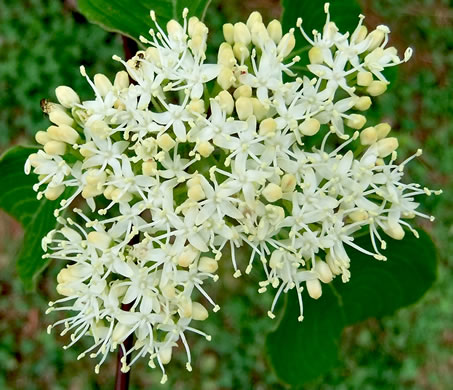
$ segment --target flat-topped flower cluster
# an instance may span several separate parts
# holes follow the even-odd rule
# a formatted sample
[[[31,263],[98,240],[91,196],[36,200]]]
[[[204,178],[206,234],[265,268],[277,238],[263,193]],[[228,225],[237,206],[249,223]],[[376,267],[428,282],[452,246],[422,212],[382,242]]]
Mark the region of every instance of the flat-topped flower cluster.
[[[217,280],[218,263],[227,251],[237,276],[251,272],[256,261],[264,267],[266,278],[260,283],[259,291],[277,290],[269,315],[271,319],[280,294],[296,288],[303,320],[302,289],[315,300],[322,295],[322,283],[328,283],[338,274],[345,283],[350,279],[348,246],[385,261],[383,232],[394,239],[403,239],[405,227],[412,229],[406,220],[421,214],[414,196],[433,193],[417,184],[403,184],[404,166],[421,151],[401,163],[396,163],[398,142],[386,122],[365,127],[372,97],[385,93],[388,83],[382,71],[410,59],[409,48],[401,60],[393,47],[386,47],[389,30],[383,25],[368,33],[361,15],[354,33],[341,33],[331,18],[326,4],[327,19],[322,32],[306,33],[300,19],[297,28],[283,34],[280,22],[273,20],[266,27],[259,12],[253,12],[245,23],[223,25],[225,41],[219,48],[217,63],[206,63],[208,29],[202,21],[183,12],[183,25],[172,19],[164,32],[151,12],[156,29],[140,40],[149,47],[127,61],[114,56],[124,67],[112,82],[101,73],[90,78],[82,66],[81,72],[96,93],[93,100],[81,101],[76,92],[64,85],[56,89],[58,103],[44,103],[44,109],[53,125],[35,136],[44,149],[29,157],[25,169],[39,175],[38,196],[53,200],[62,197],[56,217],[61,226],[42,239],[46,257],[63,260],[68,265],[59,272],[57,291],[65,297],[50,304],[50,310],[68,311],[71,316],[53,325],[64,324],[63,333],[72,332],[72,345],[85,335],[91,335],[94,344],[84,354],[101,358],[96,371],[110,352],[122,347],[125,355],[134,355],[131,364],[124,358],[124,372],[140,357],[148,356],[150,366],[159,365],[166,379],[164,366],[171,360],[172,350],[180,340],[188,353],[187,369],[191,370],[191,357],[185,331],[195,332],[211,339],[193,324],[208,317],[207,305],[219,309],[206,290],[208,282]],[[309,63],[301,77],[296,74],[300,58],[292,54],[297,39],[307,39]],[[360,231],[369,231],[373,252],[356,246],[353,236]],[[60,211],[71,206],[81,196],[88,207],[74,208],[77,218],[61,218]],[[247,260],[235,258],[238,247],[249,246],[250,256]],[[125,351],[124,340],[134,334],[133,348]]]

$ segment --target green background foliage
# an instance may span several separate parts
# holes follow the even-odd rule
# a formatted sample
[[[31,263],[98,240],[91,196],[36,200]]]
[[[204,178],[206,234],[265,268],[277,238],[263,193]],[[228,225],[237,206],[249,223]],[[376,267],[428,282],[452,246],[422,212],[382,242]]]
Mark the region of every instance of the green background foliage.
[[[448,254],[452,253],[453,189],[450,176],[453,166],[452,137],[453,101],[452,97],[453,31],[445,27],[452,23],[452,9],[447,0],[362,0],[361,5],[370,25],[389,24],[394,32],[392,43],[402,51],[409,45],[415,48],[414,58],[402,71],[394,89],[377,100],[375,108],[376,120],[390,120],[400,139],[402,154],[408,155],[421,146],[426,150],[420,161],[409,165],[410,174],[414,180],[445,191],[444,196],[423,200],[423,209],[439,217],[434,225],[426,224],[440,249],[439,277],[433,289],[416,305],[399,311],[395,316],[369,320],[344,329],[340,344],[339,365],[324,376],[303,387],[307,389],[449,389],[453,380],[452,372],[453,328],[451,324],[453,293],[451,260]],[[74,12],[74,2],[20,0],[2,5],[0,16],[0,115],[2,145],[19,142],[46,126],[47,120],[38,109],[41,97],[53,97],[53,89],[59,84],[71,84],[83,98],[90,96],[90,89],[79,75],[78,66],[83,63],[91,74],[101,71],[111,76],[118,67],[110,56],[122,53],[119,37],[87,23],[81,15]],[[0,387],[7,389],[82,389],[113,388],[114,359],[104,366],[101,375],[95,376],[91,359],[76,360],[76,356],[87,347],[83,343],[64,352],[61,347],[68,339],[44,334],[46,325],[57,320],[58,314],[44,316],[47,300],[56,298],[55,279],[59,264],[46,270],[38,285],[38,293],[26,294],[16,275],[14,260],[20,247],[21,229],[3,213],[0,225],[0,279],[2,296],[0,302]],[[227,260],[214,296],[223,309],[205,322],[207,332],[215,335],[211,343],[195,338],[190,339],[195,360],[194,373],[188,374],[184,369],[184,353],[176,354],[169,371],[169,383],[159,387],[160,374],[141,363],[133,369],[132,388],[191,389],[282,389],[265,358],[265,335],[271,324],[266,314],[272,296],[257,294],[255,284],[260,277],[233,279]],[[280,16],[277,1],[267,0],[221,2],[216,0],[208,10],[207,20],[213,33],[213,44],[219,44],[221,22],[245,19],[251,10],[260,9],[267,19]]]

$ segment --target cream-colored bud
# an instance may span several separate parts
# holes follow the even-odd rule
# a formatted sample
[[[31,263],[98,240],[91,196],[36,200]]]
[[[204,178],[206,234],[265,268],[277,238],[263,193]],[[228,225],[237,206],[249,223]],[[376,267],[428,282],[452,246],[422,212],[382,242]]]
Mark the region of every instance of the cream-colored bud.
[[[184,34],[184,30],[182,26],[175,20],[171,19],[173,20],[168,21],[167,26],[167,31],[170,38],[174,41],[179,41],[183,38]]]
[[[209,315],[207,309],[201,304],[197,302],[193,302],[192,305],[192,319],[195,320],[199,321],[203,321],[207,319]]]
[[[56,288],[58,294],[65,296],[70,296],[74,294],[74,289],[73,289],[66,285],[68,284],[58,284]]]
[[[196,184],[198,185],[191,186],[188,190],[187,194],[189,199],[193,201],[197,202],[205,198],[206,197],[202,187],[200,186],[202,185]]]
[[[220,45],[220,47],[218,53],[218,64],[222,65],[226,67],[231,68],[236,64],[236,60],[234,54],[233,49],[230,44],[229,44],[225,42]]]
[[[109,200],[113,199],[112,198],[112,194],[115,189],[115,187],[111,185],[110,185],[108,186],[107,186],[103,193],[104,197]]]
[[[360,114],[351,114],[347,120],[346,122],[347,126],[348,126],[354,129],[360,129],[365,125],[366,121],[366,117]]]
[[[98,91],[102,97],[104,97],[112,90],[113,86],[111,82],[104,74],[99,73],[94,75],[94,83]]]
[[[306,283],[308,293],[311,298],[316,299],[320,298],[322,294],[322,288],[321,284],[318,279],[314,279],[312,280],[308,280]]]
[[[352,212],[348,215],[350,219],[354,222],[364,221],[364,220],[368,219],[369,215],[367,211],[363,210],[357,210]]]
[[[369,109],[372,103],[371,98],[368,96],[362,96],[358,98],[357,101],[354,106],[357,110],[364,111]]]
[[[374,80],[368,87],[367,89],[367,93],[372,96],[378,96],[384,93],[387,89],[387,84],[383,81],[378,80]]]
[[[51,140],[44,145],[44,150],[47,154],[52,155],[64,155],[66,150],[66,145],[64,142]]]
[[[321,49],[320,48],[315,46],[310,49],[308,53],[310,63],[313,64],[322,64],[324,61],[323,53]]]
[[[362,145],[370,145],[374,144],[377,140],[377,133],[375,128],[373,127],[368,127],[360,132],[360,141]]]
[[[191,245],[189,243],[189,245],[185,247],[182,253],[178,256],[177,260],[178,264],[182,267],[187,267],[199,256],[200,252],[200,251],[195,248]]]
[[[268,136],[266,135],[274,134],[277,127],[276,121],[272,118],[268,118],[263,120],[260,124],[259,129],[259,134],[262,136]]]
[[[232,69],[226,66],[222,67],[217,78],[217,83],[225,90],[229,89],[233,84],[235,80],[234,74]]]
[[[369,41],[370,39],[370,43],[367,50],[370,52],[377,48],[379,46],[380,46],[383,41],[385,37],[385,36],[384,32],[380,29],[374,29],[368,36]]]
[[[326,261],[330,269],[334,275],[338,275],[342,273],[341,269],[338,264],[338,261],[332,256],[330,252],[329,251],[326,255]]]
[[[351,38],[355,43],[359,43],[361,42],[367,37],[368,31],[366,27],[367,26],[361,25],[360,28],[356,29],[353,34]]]
[[[93,245],[97,248],[104,250],[108,248],[109,248],[110,245],[112,241],[112,239],[108,234],[104,232],[93,231],[87,234],[87,241]]]
[[[278,20],[274,19],[268,24],[267,29],[269,35],[272,40],[277,44],[282,38],[282,28],[281,24]]]
[[[116,344],[119,344],[124,341],[124,340],[127,336],[130,330],[130,326],[124,324],[120,322],[118,322],[115,326],[115,327],[112,333],[112,342]]]
[[[65,186],[63,185],[58,185],[60,186],[51,187],[47,187],[47,188],[44,193],[44,196],[49,200],[54,200],[58,198],[64,191],[65,190]]]
[[[193,113],[203,114],[205,112],[205,108],[204,101],[200,99],[192,99],[188,106],[189,111]]]
[[[400,223],[396,222],[393,222],[386,225],[383,229],[386,234],[392,238],[396,240],[401,240],[405,237],[405,232]]]
[[[80,147],[79,151],[82,156],[87,158],[93,156],[94,154],[93,150],[91,149],[96,149],[96,146],[93,141],[88,141],[90,142],[87,142]]]
[[[61,105],[65,107],[66,108],[70,108],[74,106],[75,104],[79,104],[80,103],[80,99],[76,92],[71,88],[67,86],[60,86],[55,89],[56,96]]]
[[[35,134],[35,138],[36,142],[42,145],[44,145],[52,139],[46,131],[39,131]]]
[[[357,85],[362,86],[368,87],[373,81],[373,76],[371,72],[365,71],[359,71],[357,75]]]
[[[251,13],[248,18],[246,24],[249,30],[252,30],[253,25],[257,23],[261,23],[263,22],[262,15],[257,11],[255,11]]]
[[[333,280],[333,275],[327,263],[323,261],[318,259],[315,266],[315,271],[318,275],[320,280],[324,283],[329,283]]]
[[[236,89],[233,94],[234,98],[237,99],[242,96],[243,97],[251,97],[252,95],[252,90],[250,86],[248,85],[242,85]]]
[[[112,200],[115,202],[129,202],[131,201],[133,197],[131,193],[126,191],[126,193],[123,189],[119,188],[117,188],[113,190],[111,194]]]
[[[290,174],[288,173],[284,175],[281,180],[281,185],[280,185],[283,192],[285,193],[294,191],[297,183],[296,178],[293,174]]]
[[[277,50],[279,56],[283,58],[287,57],[295,47],[295,39],[294,35],[293,30],[290,30],[290,32],[286,33],[282,38],[278,45]]]
[[[170,150],[174,147],[176,143],[171,137],[171,136],[166,133],[165,133],[160,136],[156,140],[159,147],[165,151],[169,151]]]
[[[234,42],[234,27],[231,23],[227,23],[223,25],[223,28],[222,28],[225,41],[229,43],[229,44],[233,44]]]
[[[260,100],[254,97],[252,99],[251,97],[253,108],[253,112],[258,121],[262,120],[266,117],[269,110]]]
[[[194,16],[193,16],[189,18],[188,23],[188,32],[190,36],[194,35],[195,26],[200,22],[198,17]]]
[[[236,42],[233,47],[233,51],[236,58],[240,61],[244,61],[250,56],[250,52],[248,48],[244,44],[240,42]]]
[[[72,145],[76,143],[79,138],[79,135],[77,131],[73,128],[67,125],[61,124],[58,128],[58,132],[59,140],[60,140],[67,143]]]
[[[90,127],[91,130],[93,134],[102,139],[106,139],[109,135],[109,130],[110,130],[108,126],[104,121],[100,120],[96,120],[94,121],[93,121]]]
[[[251,36],[250,31],[247,26],[247,25],[241,22],[239,22],[234,24],[234,41],[237,43],[241,43],[246,46],[250,44],[251,40]]]
[[[206,158],[207,157],[209,157],[214,150],[214,146],[209,142],[207,141],[203,141],[198,144],[197,149],[198,153],[202,156]]]
[[[81,194],[84,199],[87,199],[92,198],[99,195],[103,193],[103,191],[102,187],[100,187],[93,185],[86,185],[83,189]]]
[[[149,160],[142,163],[142,171],[143,175],[148,176],[154,176],[157,172],[157,164],[156,162],[152,160]]]
[[[128,88],[129,84],[129,76],[127,72],[125,71],[118,71],[116,75],[114,81],[114,87],[118,89],[118,90],[122,90]]]
[[[57,275],[57,282],[60,284],[66,283],[72,281],[73,279],[71,273],[71,271],[69,267],[64,267],[66,268],[61,269],[59,273]]]
[[[283,193],[282,192],[282,188],[278,185],[274,183],[270,183],[263,189],[262,194],[268,202],[273,202],[277,201],[282,198]]]
[[[154,47],[148,47],[145,52],[145,58],[149,61],[158,66],[159,66],[163,65],[161,63],[160,53],[158,49]]]
[[[176,290],[173,284],[169,283],[165,284],[167,285],[161,286],[161,290],[164,297],[171,299],[175,297],[176,295]]]
[[[320,123],[317,119],[313,118],[308,118],[303,122],[299,125],[299,129],[302,134],[306,136],[310,136],[314,135],[319,131],[320,127]]]
[[[252,42],[255,46],[262,47],[266,42],[270,40],[270,38],[267,30],[265,26],[262,22],[258,22],[253,25],[254,26],[250,29],[252,38]]]
[[[197,174],[187,180],[187,185],[189,188],[193,186],[201,184],[201,180],[199,175]]]
[[[382,139],[386,137],[390,133],[391,129],[391,128],[390,124],[386,123],[381,123],[375,126],[375,128],[377,133],[377,137],[378,139]]]
[[[190,298],[184,297],[183,297],[180,302],[179,308],[179,312],[182,318],[183,317],[188,318],[192,316],[192,312],[193,304]]]
[[[394,137],[390,137],[379,140],[376,144],[377,150],[379,157],[384,158],[391,154],[392,153],[397,149],[399,145],[398,143],[398,139]]]
[[[251,116],[253,115],[253,106],[252,99],[245,97],[240,97],[240,98],[236,100],[235,105],[237,114],[239,119],[242,120],[246,120]]]
[[[49,120],[53,123],[57,125],[66,125],[71,126],[75,123],[74,122],[73,118],[64,111],[60,110],[54,110],[49,113]]]
[[[90,169],[87,174],[86,179],[87,184],[92,185],[104,184],[106,180],[107,176],[106,172],[104,171],[100,171],[96,169]]]
[[[221,108],[224,111],[229,115],[233,112],[234,108],[234,100],[230,93],[229,92],[224,90],[225,91],[222,91],[217,95],[216,100],[218,101]]]
[[[198,265],[198,269],[200,272],[209,273],[211,274],[216,272],[218,268],[218,263],[215,259],[208,257],[201,257],[199,262]]]
[[[171,360],[172,356],[172,347],[171,347],[167,346],[169,347],[160,348],[158,354],[159,352],[159,358],[161,363],[164,365],[168,364]]]

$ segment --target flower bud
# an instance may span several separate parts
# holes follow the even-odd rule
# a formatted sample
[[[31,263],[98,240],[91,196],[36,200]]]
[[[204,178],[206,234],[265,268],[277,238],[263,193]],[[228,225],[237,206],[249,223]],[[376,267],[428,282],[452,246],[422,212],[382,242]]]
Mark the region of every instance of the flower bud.
[[[49,113],[49,120],[53,123],[57,125],[66,125],[71,126],[75,123],[72,117],[68,115],[65,111],[59,110],[54,110]]]
[[[227,43],[232,44],[234,43],[234,27],[231,23],[227,23],[223,25],[223,32],[224,38]]]
[[[172,19],[172,20],[168,21],[167,26],[166,25],[169,38],[174,41],[182,41],[184,38],[184,30],[183,28],[177,21]]]
[[[47,187],[47,188],[44,193],[44,196],[49,200],[54,200],[58,198],[64,191],[65,190],[65,186],[63,185],[58,185],[60,186],[51,187]]]
[[[399,145],[398,143],[398,139],[394,137],[390,137],[379,140],[376,144],[378,155],[380,157],[384,158],[391,154],[392,153],[397,149]]]
[[[190,298],[184,296],[182,297],[181,298],[179,308],[179,312],[181,316],[187,318],[192,316],[192,310],[193,304]]]
[[[350,219],[354,222],[364,221],[364,220],[368,219],[369,215],[367,211],[363,210],[357,210],[352,212],[348,215]]]
[[[252,41],[253,44],[258,47],[263,48],[267,41],[271,40],[270,39],[268,32],[265,26],[262,22],[256,22],[250,30],[251,31]]]
[[[87,234],[87,241],[93,245],[97,248],[103,250],[108,249],[112,241],[111,237],[106,233],[104,232],[93,231]]]
[[[130,326],[124,324],[120,322],[118,322],[115,326],[115,327],[112,333],[112,341],[114,344],[118,344],[122,343],[127,336],[130,330]]]
[[[212,274],[216,272],[218,268],[218,263],[215,259],[208,257],[201,257],[199,262],[198,265],[198,271]]]
[[[306,136],[312,136],[316,134],[319,131],[320,127],[320,123],[317,119],[313,118],[308,118],[303,122],[299,125],[299,129],[302,134]]]
[[[268,111],[269,111],[267,107],[256,98],[254,96],[252,99],[251,97],[253,108],[253,113],[258,121],[263,120],[267,115]]]
[[[267,118],[260,123],[259,130],[259,134],[262,136],[266,136],[275,133],[275,131],[277,127],[276,121],[272,118]]]
[[[318,47],[313,47],[309,50],[308,54],[310,63],[313,64],[322,64],[324,60],[322,50]]]
[[[44,150],[47,154],[52,155],[64,155],[66,150],[66,145],[64,142],[51,140],[44,145]]]
[[[121,91],[121,90],[125,89],[129,87],[129,76],[127,72],[125,71],[120,71],[116,74],[114,82],[114,87]]]
[[[234,40],[236,43],[240,43],[246,46],[250,44],[251,40],[251,36],[250,31],[244,23],[240,22],[234,24]]]
[[[76,92],[71,88],[67,86],[60,86],[55,89],[56,96],[61,105],[65,107],[66,108],[70,108],[76,104],[80,104],[80,99]]]
[[[282,250],[274,250],[271,255],[270,262],[269,260],[269,265],[272,270],[274,270],[282,268],[283,264],[284,251]]]
[[[117,188],[113,190],[111,194],[111,197],[114,202],[123,202],[127,203],[131,201],[133,197],[131,193],[126,191],[126,193],[123,189],[119,188]]]
[[[192,319],[195,320],[199,321],[203,321],[207,319],[209,315],[207,309],[201,304],[197,302],[193,302],[192,305]]]
[[[289,32],[284,35],[278,45],[277,50],[279,57],[284,58],[288,56],[294,48],[295,46],[295,39],[293,31],[295,30],[291,29]]]
[[[357,110],[364,111],[369,109],[372,103],[372,102],[369,96],[362,96],[358,98],[357,101],[354,106]]]
[[[257,23],[261,23],[263,22],[262,15],[257,11],[255,11],[251,13],[248,18],[246,24],[249,30],[252,30],[253,25]]]
[[[236,42],[233,47],[233,51],[235,56],[238,60],[242,62],[246,60],[250,55],[250,52],[246,45],[240,42]]]
[[[378,139],[382,139],[386,137],[387,137],[391,130],[391,126],[387,123],[381,123],[375,126],[375,127],[377,134]]]
[[[229,89],[233,84],[235,80],[234,73],[233,75],[233,70],[227,67],[223,66],[220,71],[218,76],[217,77],[217,83],[225,90]]]
[[[394,239],[397,240],[401,240],[405,237],[405,232],[401,225],[397,222],[391,222],[393,223],[388,223],[387,226],[383,227],[384,232],[389,236]]]
[[[159,358],[162,364],[164,365],[168,364],[171,360],[172,356],[172,347],[168,346],[164,348],[160,348],[158,354],[159,354]]]
[[[273,202],[277,201],[282,198],[283,193],[281,187],[274,183],[270,183],[263,189],[262,194],[268,202]]]
[[[79,138],[79,135],[77,131],[73,128],[67,125],[61,124],[63,125],[58,126],[57,131],[56,130],[57,137],[53,137],[59,140],[67,143],[71,145],[75,144]]]
[[[204,192],[200,184],[196,184],[198,185],[191,186],[188,190],[188,198],[193,201],[197,202],[205,198],[206,197]]]
[[[113,87],[111,82],[110,81],[104,74],[99,73],[94,75],[94,83],[98,91],[102,97],[104,97],[111,91]]]
[[[377,140],[377,133],[375,128],[373,127],[369,127],[365,129],[360,133],[360,141],[362,145],[370,145],[374,144]]]
[[[296,177],[292,174],[287,173],[287,174],[284,175],[281,180],[281,188],[284,193],[291,192],[293,192],[295,189],[297,182]]]
[[[206,158],[209,157],[214,150],[214,146],[209,142],[207,141],[203,141],[202,143],[201,141],[197,147],[197,150],[200,155]]]
[[[191,245],[190,244],[185,247],[183,251],[178,257],[178,264],[182,267],[188,267],[197,257],[200,253],[200,251],[195,248]]]
[[[175,145],[176,143],[171,137],[171,136],[165,133],[163,134],[157,138],[157,143],[160,148],[167,152],[172,149]]]
[[[93,185],[86,185],[83,189],[81,194],[84,199],[87,199],[92,198],[99,195],[103,193],[103,191],[102,187],[100,187]]]
[[[142,163],[142,171],[143,175],[148,176],[154,176],[157,172],[157,164],[156,162],[152,160],[149,160]]]
[[[253,115],[253,104],[251,99],[246,97],[239,97],[241,98],[237,99],[235,105],[237,114],[239,119],[242,120],[246,120],[251,116]]]
[[[192,99],[188,106],[188,110],[193,113],[203,114],[205,112],[205,108],[204,101],[200,99]]]
[[[220,47],[218,53],[218,64],[222,65],[226,67],[231,68],[236,64],[236,60],[234,54],[233,49],[230,44],[229,44],[225,42],[220,45]]]
[[[385,36],[383,29],[379,28],[380,27],[382,26],[378,26],[376,29],[369,34],[367,39],[369,39],[370,43],[368,47],[367,51],[371,52],[379,46],[380,46],[383,41],[385,37]]]
[[[240,97],[251,97],[252,95],[252,90],[250,86],[248,85],[242,85],[236,89],[233,94],[234,98],[237,99]]]
[[[365,71],[359,71],[357,75],[357,85],[361,86],[365,86],[367,87],[371,84],[373,80],[373,76],[371,72]]]
[[[376,80],[371,82],[367,89],[367,93],[371,96],[378,96],[384,93],[387,89],[387,85],[385,82],[378,80]]]
[[[44,145],[51,140],[50,136],[49,135],[46,131],[39,131],[35,134],[35,138],[36,142],[42,145]]]
[[[175,298],[176,294],[176,290],[173,284],[169,283],[165,284],[167,285],[161,286],[161,289],[163,296],[169,299]]]
[[[315,266],[315,271],[318,275],[320,280],[324,283],[328,283],[332,281],[333,277],[333,275],[327,263],[323,261],[318,259]]]
[[[316,299],[320,298],[322,294],[322,288],[321,284],[318,279],[314,279],[312,280],[308,280],[306,283],[308,293],[311,298]]]
[[[267,29],[269,35],[272,40],[277,44],[282,38],[282,28],[281,24],[278,20],[274,19],[268,24]]]
[[[366,117],[362,115],[358,114],[351,114],[347,120],[346,122],[347,126],[348,126],[354,129],[361,129],[364,125],[366,122]]]
[[[221,108],[224,111],[230,116],[234,109],[234,102],[233,98],[229,92],[224,90],[225,91],[222,91],[217,95],[215,99],[218,101]]]

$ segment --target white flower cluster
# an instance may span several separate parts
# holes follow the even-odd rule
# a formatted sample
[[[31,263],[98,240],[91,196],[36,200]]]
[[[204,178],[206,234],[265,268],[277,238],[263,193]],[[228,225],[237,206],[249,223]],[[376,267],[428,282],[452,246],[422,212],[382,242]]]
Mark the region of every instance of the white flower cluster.
[[[266,279],[260,283],[260,293],[271,287],[277,291],[268,316],[272,317],[279,294],[295,288],[299,295],[301,321],[303,317],[302,291],[305,286],[312,299],[322,296],[321,283],[328,283],[337,275],[348,281],[350,260],[344,247],[349,246],[384,261],[379,249],[386,248],[380,230],[395,239],[403,239],[406,220],[420,214],[414,196],[432,191],[401,182],[407,161],[396,164],[397,138],[389,137],[390,125],[382,123],[363,129],[367,118],[361,114],[371,106],[371,98],[384,92],[388,83],[381,71],[409,59],[410,49],[401,61],[393,47],[386,48],[389,29],[381,25],[369,34],[361,19],[354,33],[340,33],[325,7],[327,19],[322,33],[314,31],[311,39],[298,23],[302,35],[312,47],[308,52],[310,63],[302,79],[294,73],[300,58],[290,56],[296,44],[295,29],[283,34],[281,24],[275,20],[265,26],[259,13],[252,13],[246,23],[224,24],[225,42],[219,47],[217,64],[205,64],[208,28],[200,20],[183,13],[183,25],[172,19],[164,32],[150,12],[157,30],[150,30],[150,39],[140,38],[149,47],[126,62],[114,56],[126,69],[117,73],[113,83],[105,76],[97,73],[92,80],[80,69],[95,92],[94,100],[82,101],[72,89],[62,85],[55,90],[59,103],[46,103],[44,107],[54,125],[35,136],[44,149],[29,157],[25,171],[39,174],[38,197],[56,199],[72,187],[71,195],[61,201],[61,209],[68,207],[80,194],[91,210],[74,209],[80,222],[57,217],[63,226],[49,233],[42,243],[50,258],[64,260],[68,265],[59,273],[57,290],[63,297],[48,309],[74,312],[73,316],[55,323],[66,325],[62,333],[72,332],[72,344],[87,334],[93,338],[90,357],[102,356],[101,365],[108,353],[120,346],[126,355],[135,354],[131,363],[123,366],[125,372],[138,358],[148,355],[152,367],[156,360],[165,375],[164,365],[171,360],[172,350],[180,339],[187,350],[189,371],[191,358],[184,331],[192,331],[210,338],[191,324],[208,318],[207,303],[219,309],[205,290],[205,281],[217,279],[218,262],[228,248],[237,278],[243,269],[250,274],[255,258],[265,267]],[[368,229],[374,252],[370,252],[355,245],[354,234]],[[245,264],[236,260],[235,249],[243,245],[251,247],[251,255]],[[136,337],[132,348],[126,351],[123,342],[132,334]],[[303,144],[313,136],[320,144],[308,150]]]

